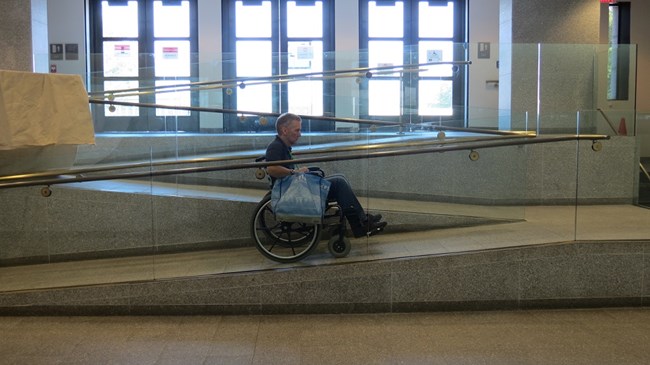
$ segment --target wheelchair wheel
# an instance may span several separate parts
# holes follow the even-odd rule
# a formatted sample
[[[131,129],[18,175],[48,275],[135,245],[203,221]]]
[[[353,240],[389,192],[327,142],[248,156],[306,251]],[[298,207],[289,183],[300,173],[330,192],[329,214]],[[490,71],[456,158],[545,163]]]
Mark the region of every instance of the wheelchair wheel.
[[[328,249],[331,254],[336,258],[341,258],[346,257],[349,253],[351,249],[351,245],[349,241],[346,237],[342,237],[336,235],[331,237],[328,243]]]
[[[322,226],[318,224],[277,221],[271,209],[271,197],[268,193],[257,206],[251,222],[251,234],[255,241],[257,249],[266,257],[277,262],[286,263],[294,262],[302,259],[309,255],[317,245],[320,239]]]

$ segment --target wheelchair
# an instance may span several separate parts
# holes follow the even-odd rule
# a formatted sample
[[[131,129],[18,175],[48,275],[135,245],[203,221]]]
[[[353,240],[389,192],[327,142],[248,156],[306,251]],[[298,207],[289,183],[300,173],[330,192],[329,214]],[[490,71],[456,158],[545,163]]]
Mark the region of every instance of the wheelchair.
[[[351,247],[349,239],[345,237],[346,221],[342,208],[335,202],[328,202],[325,212],[319,224],[282,221],[277,220],[271,206],[271,192],[269,191],[257,205],[255,209],[250,223],[251,235],[255,241],[256,247],[262,255],[274,261],[282,263],[289,263],[301,260],[311,254],[320,242],[324,232],[328,232],[330,236],[328,243],[328,250],[335,258],[342,258],[349,254]],[[261,168],[256,173],[257,178],[262,179],[267,175],[265,169]],[[265,157],[259,157],[256,162],[263,161]],[[314,171],[319,169],[312,168],[309,170]]]

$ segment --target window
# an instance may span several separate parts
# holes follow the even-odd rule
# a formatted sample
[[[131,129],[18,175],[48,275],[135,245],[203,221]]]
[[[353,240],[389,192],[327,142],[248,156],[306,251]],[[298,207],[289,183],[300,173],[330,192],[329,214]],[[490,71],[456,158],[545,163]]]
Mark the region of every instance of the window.
[[[467,60],[466,39],[466,8],[464,0],[395,0],[360,0],[360,50],[368,50],[361,62],[362,67],[384,67],[423,63],[462,61]],[[455,64],[441,64],[421,67],[417,71],[383,72],[374,72],[372,77],[361,83],[361,98],[360,113],[363,118],[399,119],[412,122],[445,120],[457,124],[463,123],[465,118],[466,66]]]
[[[263,128],[255,117],[244,112],[270,112],[279,113],[287,111],[302,115],[322,116],[333,111],[332,81],[306,75],[317,75],[323,71],[332,69],[329,52],[333,50],[333,26],[331,17],[333,13],[333,0],[318,0],[314,1],[298,0],[290,1],[268,0],[255,1],[239,0],[223,0],[224,79],[249,79],[223,93],[225,108],[243,111],[240,115],[224,115],[224,130],[229,132]],[[308,121],[302,125],[305,130],[328,130],[333,128],[332,124],[321,122],[312,124]],[[296,75],[295,81],[285,82],[272,78],[281,75]]]
[[[186,86],[173,87],[176,85],[186,85],[196,79],[197,74],[195,58],[197,51],[196,0],[93,0],[89,2],[91,18],[91,70],[92,74],[91,91],[134,89],[129,96],[121,97],[117,100],[141,103],[152,103],[176,106],[192,106],[192,95]],[[180,110],[157,108],[153,109],[123,106],[95,108],[96,131],[198,131],[198,113]],[[150,92],[155,86],[157,93]]]
[[[608,82],[609,80],[608,93],[608,100],[627,100],[629,96],[630,50],[630,3],[624,3],[609,4],[609,43]]]

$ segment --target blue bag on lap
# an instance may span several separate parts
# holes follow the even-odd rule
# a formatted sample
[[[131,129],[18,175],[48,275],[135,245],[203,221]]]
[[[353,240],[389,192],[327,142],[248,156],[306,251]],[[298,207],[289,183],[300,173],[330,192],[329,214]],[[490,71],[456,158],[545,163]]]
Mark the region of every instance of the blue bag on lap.
[[[271,205],[277,220],[283,221],[320,224],[326,207],[327,197],[331,183],[320,176],[308,173],[298,173],[276,180],[272,189]]]

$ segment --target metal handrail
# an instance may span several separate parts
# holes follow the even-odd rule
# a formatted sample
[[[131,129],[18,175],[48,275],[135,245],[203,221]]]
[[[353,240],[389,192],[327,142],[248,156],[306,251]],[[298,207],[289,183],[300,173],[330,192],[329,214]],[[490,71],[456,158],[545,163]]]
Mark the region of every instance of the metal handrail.
[[[536,134],[535,132],[521,131],[506,131],[489,129],[479,128],[463,127],[441,126],[435,126],[434,129],[442,131],[458,131],[471,133],[490,134],[505,136],[535,136]]]
[[[113,97],[118,93],[120,97],[127,96],[137,95],[142,92],[149,93],[159,90],[198,87],[219,85],[219,87],[234,87],[245,85],[249,82],[257,83],[262,82],[286,82],[300,78],[309,78],[314,76],[327,77],[339,75],[350,77],[364,77],[369,78],[373,76],[373,71],[385,72],[390,71],[398,72],[401,70],[405,72],[413,72],[420,71],[420,67],[426,66],[443,65],[471,65],[473,61],[437,61],[431,62],[414,64],[368,67],[356,68],[337,70],[328,70],[315,72],[252,77],[238,78],[224,80],[195,82],[183,84],[165,85],[123,89],[107,90],[89,93],[89,96],[94,96]]]
[[[89,103],[94,104],[128,106],[177,110],[200,112],[208,112],[228,114],[248,115],[252,115],[270,117],[277,117],[282,113],[269,112],[251,111],[206,107],[188,106],[168,105],[152,103],[145,103],[95,99],[89,99]],[[311,116],[300,116],[304,119],[308,119],[325,121],[342,122],[389,126],[398,126],[403,123],[397,122],[384,121],[337,117],[317,116]]]
[[[55,177],[63,175],[75,175],[100,172],[164,166],[190,164],[244,160],[258,157],[260,153],[246,153],[236,156],[202,157],[185,159],[150,161],[111,165],[107,165],[96,167],[46,171],[5,176],[0,176],[0,182],[33,179],[38,178]],[[350,152],[362,150],[372,150],[403,147],[411,147],[431,145],[442,145],[461,142],[465,143],[471,142],[501,140],[511,138],[531,138],[536,136],[533,133],[526,135],[513,135],[494,137],[457,138],[450,140],[429,139],[417,141],[396,142],[373,144],[368,144],[338,147],[325,147],[306,150],[298,150],[293,152],[294,156],[328,153]]]
[[[650,175],[649,173],[645,168],[641,162],[640,164],[639,163],[640,167],[640,168],[642,172],[645,176],[650,183]]]
[[[603,117],[614,133],[615,135],[619,135],[618,131],[617,130],[612,122],[601,108],[598,108],[596,109]]]
[[[481,142],[444,145],[426,148],[406,149],[390,151],[380,151],[368,153],[356,153],[345,155],[330,155],[269,162],[255,162],[217,166],[191,167],[141,172],[88,176],[79,175],[75,176],[67,176],[63,175],[56,178],[29,179],[0,183],[0,188],[6,188],[36,186],[46,186],[70,183],[106,180],[129,179],[206,172],[256,168],[281,165],[292,163],[308,164],[308,163],[390,157],[431,153],[437,153],[464,150],[473,150],[481,148],[490,148],[545,143],[578,140],[595,140],[609,139],[608,135],[565,135],[559,136],[497,140],[486,142]]]

